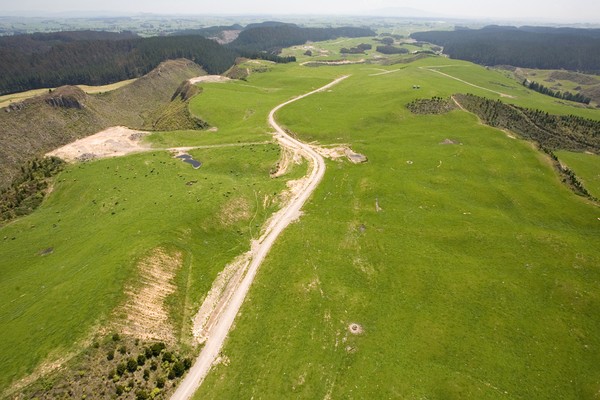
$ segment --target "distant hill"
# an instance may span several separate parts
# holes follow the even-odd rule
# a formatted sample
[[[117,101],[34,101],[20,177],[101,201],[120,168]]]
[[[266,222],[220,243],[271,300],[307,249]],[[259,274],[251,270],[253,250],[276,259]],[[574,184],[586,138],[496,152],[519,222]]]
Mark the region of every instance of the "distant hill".
[[[430,42],[444,47],[444,52],[453,58],[465,60],[484,65],[509,65],[521,67],[544,69],[564,69],[583,72],[600,73],[600,29],[590,29],[535,27],[524,26],[519,28],[508,26],[489,26],[478,30],[466,29],[458,29],[454,31],[434,31],[414,33],[410,36],[416,40]]]
[[[219,39],[223,42],[233,41],[225,47],[207,37],[219,37],[223,31],[238,31],[239,25],[203,28],[165,37],[140,38],[129,32],[117,33],[87,31],[71,32],[43,33],[0,38],[0,95],[41,88],[80,84],[102,85],[139,77],[155,68],[162,61],[182,57],[192,60],[203,67],[210,74],[221,74],[233,65],[237,57],[267,57],[278,62],[288,62],[293,60],[274,57],[280,48],[307,42],[332,39],[344,36],[349,37],[374,36],[375,32],[369,29],[351,27],[329,28],[303,28],[293,24],[271,21],[258,24],[251,24],[244,28],[238,37],[231,35]]]
[[[361,37],[376,36],[375,32],[367,28],[349,27],[327,28],[306,28],[300,27],[294,24],[267,22],[268,23],[258,24],[253,26],[249,29],[245,29],[229,46],[240,51],[275,51],[284,47],[302,44],[308,41],[321,41],[335,39],[341,37]]]
[[[184,57],[194,61],[210,73],[222,73],[234,63],[237,53],[213,41],[198,35],[187,36],[142,38],[134,37],[129,33],[119,34],[86,31],[82,32],[63,32],[44,34],[21,35],[10,37],[0,37],[0,95],[34,89],[78,84],[101,85],[142,76],[150,71],[166,60]]]
[[[150,73],[130,84],[114,91],[96,95],[89,95],[73,85],[61,87],[47,94],[18,103],[13,103],[10,107],[0,110],[0,188],[10,183],[25,160],[42,155],[47,152],[82,137],[95,133],[111,126],[122,125],[139,129],[152,129],[159,120],[163,129],[169,128],[162,117],[165,108],[174,102],[183,101],[174,96],[182,82],[205,73],[198,65],[188,60],[181,59],[162,63]]]

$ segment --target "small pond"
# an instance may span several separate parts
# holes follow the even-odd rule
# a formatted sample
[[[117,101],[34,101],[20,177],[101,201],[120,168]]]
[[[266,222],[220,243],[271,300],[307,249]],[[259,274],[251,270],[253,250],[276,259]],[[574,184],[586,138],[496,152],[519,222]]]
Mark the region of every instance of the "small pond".
[[[190,164],[195,169],[196,169],[200,168],[202,164],[201,162],[196,160],[190,155],[186,153],[178,155],[175,158],[181,159],[183,161]]]

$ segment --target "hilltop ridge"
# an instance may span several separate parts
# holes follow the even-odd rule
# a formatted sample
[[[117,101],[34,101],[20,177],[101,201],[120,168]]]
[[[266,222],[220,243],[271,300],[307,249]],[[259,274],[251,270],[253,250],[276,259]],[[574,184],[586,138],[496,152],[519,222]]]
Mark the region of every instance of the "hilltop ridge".
[[[115,125],[123,125],[137,129],[152,129],[157,118],[162,114],[161,110],[171,102],[174,94],[183,82],[189,79],[206,73],[202,68],[190,60],[178,59],[163,62],[156,68],[131,84],[113,91],[90,96],[76,86],[62,86],[46,94],[13,104],[0,111],[0,130],[4,133],[0,138],[0,188],[9,184],[19,171],[19,165],[33,157],[40,156],[55,148]],[[162,128],[169,127],[163,123]]]

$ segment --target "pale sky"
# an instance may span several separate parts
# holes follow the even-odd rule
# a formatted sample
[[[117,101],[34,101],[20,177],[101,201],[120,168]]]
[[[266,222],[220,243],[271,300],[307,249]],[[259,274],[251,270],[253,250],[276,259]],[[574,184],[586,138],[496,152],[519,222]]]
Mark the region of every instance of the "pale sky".
[[[224,1],[206,0],[78,0],[0,0],[0,16],[3,12],[28,11],[42,12],[97,11],[105,11],[129,13],[186,14],[200,15],[205,14],[316,14],[347,15],[389,7],[412,8],[442,15],[462,17],[486,17],[492,19],[525,19],[575,23],[600,22],[600,0],[503,0],[498,1],[472,0],[289,0],[228,0]]]

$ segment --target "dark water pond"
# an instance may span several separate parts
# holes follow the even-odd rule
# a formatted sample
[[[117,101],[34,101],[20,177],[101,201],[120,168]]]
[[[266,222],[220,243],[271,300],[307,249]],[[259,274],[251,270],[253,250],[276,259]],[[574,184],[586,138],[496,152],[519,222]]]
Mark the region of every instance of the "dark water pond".
[[[191,164],[191,166],[195,169],[197,169],[201,167],[202,163],[192,158],[192,156],[188,154],[182,154],[175,157],[185,162]]]

